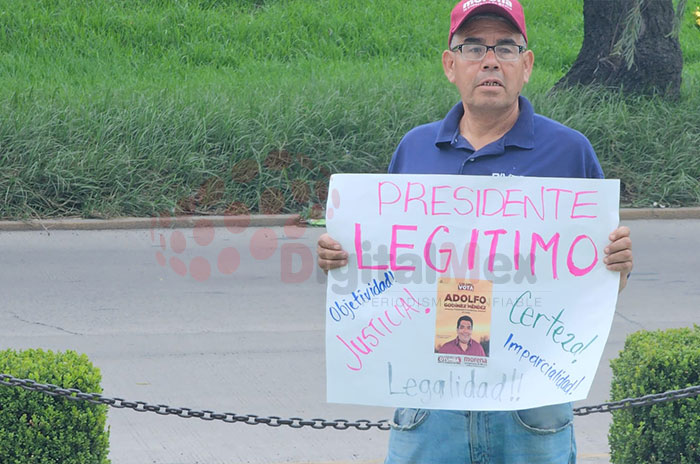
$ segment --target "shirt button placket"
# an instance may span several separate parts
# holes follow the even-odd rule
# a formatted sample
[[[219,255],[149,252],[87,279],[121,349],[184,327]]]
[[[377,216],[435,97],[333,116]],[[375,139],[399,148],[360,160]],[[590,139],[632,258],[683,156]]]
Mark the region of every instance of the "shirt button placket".
[[[475,156],[472,154],[470,158],[465,159],[462,164],[460,171],[460,174],[464,174],[465,173],[465,169],[468,163],[476,161],[475,160]]]

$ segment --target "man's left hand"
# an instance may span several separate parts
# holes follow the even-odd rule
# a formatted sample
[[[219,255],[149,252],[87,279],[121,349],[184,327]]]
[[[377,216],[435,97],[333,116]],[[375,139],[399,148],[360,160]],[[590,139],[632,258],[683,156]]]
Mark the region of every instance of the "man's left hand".
[[[611,243],[606,247],[604,251],[606,255],[604,262],[608,270],[620,272],[620,292],[626,285],[627,281],[627,277],[632,270],[633,266],[632,244],[630,236],[630,229],[625,226],[621,226],[611,233],[609,237]]]

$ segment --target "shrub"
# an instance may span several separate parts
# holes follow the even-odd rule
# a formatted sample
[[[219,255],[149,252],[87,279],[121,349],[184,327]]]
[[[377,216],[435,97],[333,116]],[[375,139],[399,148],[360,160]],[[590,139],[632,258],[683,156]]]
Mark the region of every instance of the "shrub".
[[[99,464],[108,463],[108,432],[105,428],[107,406],[87,403],[83,401],[74,401],[16,387],[0,386],[0,462],[22,464]],[[16,351],[12,350],[0,351],[0,372],[19,378],[26,378],[41,383],[49,383],[65,388],[76,388],[85,392],[101,392],[99,370],[91,364],[87,357],[71,351],[57,353],[40,350]]]
[[[666,463],[687,464],[700,462],[700,397],[676,400],[651,406],[644,406],[615,411],[609,435],[612,462],[616,464],[629,463],[644,463],[655,464]],[[686,328],[652,332],[642,331],[629,336],[619,357],[611,361],[613,376],[611,395],[613,401],[684,388],[700,384],[700,325],[693,328]]]

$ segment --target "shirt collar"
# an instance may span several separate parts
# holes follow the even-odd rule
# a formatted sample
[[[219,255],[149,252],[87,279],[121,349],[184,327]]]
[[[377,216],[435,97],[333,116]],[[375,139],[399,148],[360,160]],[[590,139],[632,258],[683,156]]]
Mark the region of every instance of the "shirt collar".
[[[534,111],[532,105],[525,97],[519,96],[519,106],[520,112],[515,124],[504,136],[504,146],[516,146],[525,149],[530,149],[534,148]],[[452,107],[440,124],[437,136],[435,140],[435,144],[439,149],[441,144],[449,144],[456,138],[459,133],[459,123],[464,113],[464,109],[461,101]]]

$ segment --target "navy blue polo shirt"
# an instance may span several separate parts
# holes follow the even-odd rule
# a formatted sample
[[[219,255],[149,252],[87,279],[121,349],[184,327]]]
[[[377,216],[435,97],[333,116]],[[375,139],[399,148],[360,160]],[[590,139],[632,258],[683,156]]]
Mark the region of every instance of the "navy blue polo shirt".
[[[416,127],[407,133],[399,144],[392,158],[388,173],[441,174],[463,174],[474,175],[603,178],[603,173],[592,146],[584,135],[553,120],[534,113],[532,106],[526,98],[519,97],[520,113],[514,126],[501,138],[475,151],[471,144],[459,133],[459,122],[464,112],[461,101],[455,105],[443,120]]]

